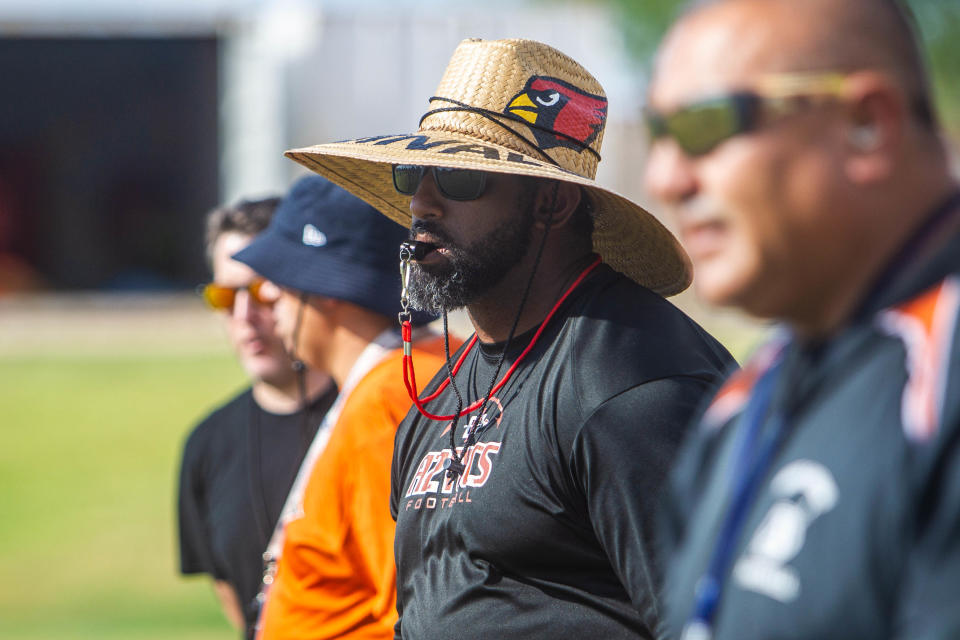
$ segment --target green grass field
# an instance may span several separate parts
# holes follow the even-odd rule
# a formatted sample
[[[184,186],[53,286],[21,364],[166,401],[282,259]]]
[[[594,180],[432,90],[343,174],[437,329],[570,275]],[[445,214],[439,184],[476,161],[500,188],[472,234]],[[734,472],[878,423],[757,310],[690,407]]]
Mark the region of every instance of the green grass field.
[[[192,424],[244,385],[243,374],[234,359],[217,318],[205,312],[195,299],[60,298],[0,305],[0,533],[0,639],[23,640],[236,640],[237,636],[222,616],[207,579],[179,577],[175,544],[175,496],[180,447]],[[741,359],[760,336],[758,331],[727,315],[705,315],[692,300],[680,298]]]
[[[0,356],[0,413],[3,441],[0,451],[0,611],[0,637],[20,640],[127,639],[232,639],[237,637],[221,615],[206,579],[182,579],[176,572],[174,499],[180,446],[187,430],[203,413],[243,384],[243,376],[230,353],[208,355]]]

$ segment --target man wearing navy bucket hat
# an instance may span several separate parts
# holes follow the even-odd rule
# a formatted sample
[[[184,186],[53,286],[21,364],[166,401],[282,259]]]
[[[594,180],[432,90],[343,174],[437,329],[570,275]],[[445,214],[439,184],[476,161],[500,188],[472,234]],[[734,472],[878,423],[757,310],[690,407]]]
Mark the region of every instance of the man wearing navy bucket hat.
[[[266,553],[258,638],[390,638],[395,620],[395,571],[392,552],[394,525],[389,511],[390,467],[395,431],[411,404],[397,373],[401,368],[401,340],[396,328],[401,284],[394,255],[406,231],[360,200],[320,176],[310,176],[295,183],[267,230],[235,257],[269,280],[267,295],[276,296],[277,329],[291,353],[308,364],[329,370],[341,393],[322,423],[302,465]],[[420,375],[432,375],[442,364],[442,345],[437,335],[414,331],[414,350]]]

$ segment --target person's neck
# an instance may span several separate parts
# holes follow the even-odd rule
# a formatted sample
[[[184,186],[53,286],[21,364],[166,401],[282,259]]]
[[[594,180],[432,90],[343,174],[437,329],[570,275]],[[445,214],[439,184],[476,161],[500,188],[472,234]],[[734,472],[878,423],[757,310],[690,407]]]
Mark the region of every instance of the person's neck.
[[[347,324],[341,324],[334,329],[334,334],[330,341],[330,352],[327,356],[326,361],[329,372],[340,389],[343,389],[353,367],[369,344],[375,341],[381,333],[390,327],[390,319],[378,315],[376,318],[368,317],[364,321]]]
[[[575,258],[564,257],[560,254],[544,255],[537,268],[519,319],[517,315],[533,266],[533,260],[524,260],[508,273],[501,281],[467,307],[467,313],[481,342],[489,344],[506,341],[516,319],[515,335],[520,335],[540,324],[565,291],[596,257],[587,250]]]
[[[825,292],[820,304],[787,320],[796,336],[803,342],[816,342],[829,338],[851,320],[878,284],[878,280],[898,257],[904,247],[924,225],[929,223],[930,216],[958,190],[958,185],[950,179],[922,189],[916,189],[898,205],[889,206],[890,215],[877,219],[876,226],[883,228],[885,224],[890,231],[873,243],[874,251],[869,255],[862,256],[843,278],[838,278],[830,291]],[[943,232],[960,230],[960,216],[952,215],[956,213],[954,204],[950,217],[939,230],[938,239],[942,239]],[[893,269],[900,267],[907,268],[911,265],[893,265]]]
[[[292,370],[289,376],[285,376],[280,380],[256,380],[252,385],[252,392],[255,402],[263,409],[268,412],[281,415],[294,413],[302,406],[306,406],[329,389],[332,384],[332,379],[328,374],[310,369],[304,371],[306,397],[301,400],[296,375]]]

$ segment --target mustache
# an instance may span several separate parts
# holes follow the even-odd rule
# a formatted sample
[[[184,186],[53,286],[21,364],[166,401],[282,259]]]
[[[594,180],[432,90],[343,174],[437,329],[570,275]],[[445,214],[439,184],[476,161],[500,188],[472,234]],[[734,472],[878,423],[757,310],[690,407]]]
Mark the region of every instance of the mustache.
[[[447,233],[439,224],[429,220],[416,220],[411,223],[409,238],[413,241],[418,234],[426,234],[431,236],[445,246],[454,246],[452,239]]]
[[[694,222],[706,219],[714,218],[723,212],[731,210],[725,203],[715,198],[705,195],[699,195],[679,205],[667,206],[668,213],[681,223],[685,221],[690,222]]]

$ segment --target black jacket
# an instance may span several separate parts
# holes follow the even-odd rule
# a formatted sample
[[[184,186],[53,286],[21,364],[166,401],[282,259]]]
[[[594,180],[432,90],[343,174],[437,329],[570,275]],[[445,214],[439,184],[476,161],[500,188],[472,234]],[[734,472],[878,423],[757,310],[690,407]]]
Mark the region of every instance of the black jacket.
[[[941,250],[911,260],[879,289],[850,324],[825,343],[783,347],[781,370],[760,435],[771,433],[782,419],[783,438],[749,505],[741,532],[734,540],[714,628],[714,640],[784,639],[788,638],[942,640],[960,637],[960,340],[960,237],[941,242]],[[741,444],[745,431],[744,408],[759,376],[769,367],[779,344],[773,341],[720,390],[682,454],[671,482],[671,499],[662,520],[662,539],[670,558],[665,594],[670,632],[679,639],[694,609],[696,587],[717,545],[721,521],[729,510],[731,478],[742,465]]]

